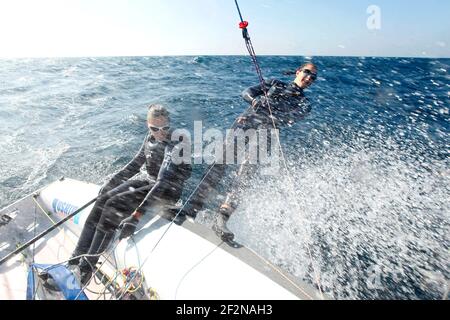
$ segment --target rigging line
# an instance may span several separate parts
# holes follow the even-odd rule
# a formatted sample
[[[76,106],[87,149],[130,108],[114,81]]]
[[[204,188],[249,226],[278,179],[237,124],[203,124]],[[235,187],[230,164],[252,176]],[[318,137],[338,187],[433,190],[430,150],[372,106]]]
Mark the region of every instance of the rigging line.
[[[243,17],[241,13],[239,5],[237,1],[238,0],[235,0],[235,4],[238,11],[238,12],[241,22],[244,22]]]
[[[136,252],[138,263],[139,266],[141,263],[140,255],[139,253],[139,249],[136,242],[135,241],[133,236],[132,235],[131,239],[134,245]],[[132,293],[136,291],[141,287],[144,282],[144,276],[142,272],[141,273],[141,281],[139,286],[134,290],[128,292]],[[133,266],[129,268],[133,268]]]
[[[264,83],[264,79],[260,68],[257,59],[247,28],[248,24],[248,22],[243,20],[243,17],[237,0],[235,0],[235,4],[241,21],[239,26],[242,30],[242,34],[244,39],[245,39],[246,46],[250,54],[252,60],[256,69],[258,77],[262,87],[263,92],[266,93],[266,89]]]
[[[34,208],[34,215],[33,232],[33,237],[37,236],[36,235],[37,225],[37,210],[35,205]],[[32,262],[34,265],[35,261],[35,255],[36,243],[37,242],[33,243],[32,256]]]
[[[288,177],[292,185],[295,186],[288,168],[286,159],[282,148],[280,139],[276,125],[274,119],[271,106],[268,97],[267,89],[265,87],[265,83],[263,78],[261,69],[257,60],[255,51],[248,32],[247,30],[248,22],[243,20],[239,5],[237,0],[235,0],[236,7],[238,11],[241,20],[240,27],[243,31],[243,36],[248,50],[253,62],[259,79],[261,83],[261,87],[263,91],[267,105],[275,132],[278,144],[282,158],[284,166],[288,174]],[[313,270],[315,277],[316,284],[321,295],[323,300],[323,295],[319,276],[312,258],[311,250],[308,242],[306,242],[308,254]]]
[[[99,283],[94,277],[94,281],[96,285],[102,285],[104,286],[104,290],[103,288],[102,291],[97,292],[92,290],[87,287],[84,289],[92,293],[97,295],[97,299],[98,301],[103,294],[104,300],[106,300],[106,291],[110,291],[108,292],[111,293],[112,296],[112,290],[107,288],[109,287],[111,282],[112,282],[110,277],[107,274],[103,273]],[[105,279],[105,276],[108,281],[106,284],[102,281]],[[116,290],[115,288],[114,286],[114,290]]]
[[[121,271],[117,270],[114,272],[114,276],[110,278],[110,277],[106,275],[107,279],[108,277],[108,281],[105,285],[104,283],[104,288],[96,299],[96,300],[100,300],[100,299],[103,294],[104,300],[106,300],[106,292],[108,289],[111,293],[111,290],[107,288],[111,286],[114,288],[113,294],[112,292],[109,299],[110,301],[114,296],[115,298],[117,294],[117,290],[120,289],[120,286],[118,285],[116,280],[119,275],[122,275]],[[116,281],[115,285],[114,282],[114,281]]]
[[[109,285],[113,285],[114,287],[114,295],[111,295],[109,299],[110,300],[114,299],[112,298],[117,298],[117,292],[120,292],[121,288],[122,287],[118,284],[116,279],[120,276],[118,275],[122,276],[124,283],[126,283],[126,280],[124,276],[121,271],[117,271],[119,272],[115,272],[114,277],[110,278],[108,284]],[[104,292],[106,292],[106,288],[107,289],[105,286]],[[116,281],[116,284],[113,284],[114,281]],[[99,300],[100,296],[96,299]]]
[[[36,300],[36,296],[40,285],[41,285],[41,281],[38,280],[36,275],[39,273],[38,269],[33,265],[31,269],[33,278],[33,285],[35,285],[35,290],[33,291],[33,295],[31,300]],[[39,281],[36,281],[37,280]]]
[[[105,294],[106,290],[107,290],[110,283],[112,283],[112,281],[111,279],[105,272],[99,271],[101,274],[101,276],[97,277],[93,277],[94,283],[97,285],[101,285],[105,287],[105,289],[100,293],[98,294]],[[117,272],[118,271],[114,271],[114,276]],[[104,283],[105,279],[107,280],[106,284]],[[117,270],[117,267],[114,268]],[[97,300],[99,299],[98,297]],[[88,289],[87,287],[86,289]]]
[[[293,180],[289,169],[287,165],[287,163],[281,143],[272,112],[268,99],[266,99],[270,114],[270,117],[272,121],[273,125],[275,129],[275,133],[278,143],[284,166],[287,173],[287,176],[293,188],[295,188],[295,184]],[[323,295],[320,280],[320,276],[317,271],[312,255],[310,246],[309,241],[306,241],[306,245],[310,262],[312,266],[315,278],[316,284],[321,295],[321,296],[323,300]],[[297,199],[297,198],[294,197],[297,208],[299,206]],[[293,235],[289,228],[288,229],[292,236]]]
[[[209,252],[202,258],[189,269],[183,276],[179,281],[179,282],[176,289],[175,294],[174,300],[177,300],[178,291],[180,286],[188,274],[191,272],[207,258],[215,251],[221,246],[225,243],[222,240],[219,244],[215,245],[213,249]]]
[[[35,204],[40,210],[42,213],[53,225],[54,227],[57,223],[50,217],[51,214],[46,211],[41,205],[37,199],[38,195],[38,193],[34,193],[36,194],[33,194],[32,199]],[[66,231],[59,226],[58,225],[58,230],[63,233],[64,237],[63,240],[63,244],[60,244],[58,248],[57,255],[57,259],[59,260],[60,251],[63,246],[64,248],[64,245],[66,237]],[[68,236],[69,241],[73,244],[76,245],[74,241],[69,237]]]
[[[114,259],[114,267],[115,269],[114,276],[110,278],[111,277],[107,276],[108,280],[108,281],[103,290],[101,294],[105,295],[104,296],[104,300],[106,300],[106,290],[108,290],[108,286],[111,285],[114,287],[114,293],[110,296],[109,300],[112,300],[112,298],[117,296],[117,289],[120,289],[120,287],[117,283],[116,279],[117,279],[119,275],[123,275],[122,274],[121,270],[118,269],[118,266],[116,254],[116,250],[118,246],[118,243],[115,249],[114,247],[114,250],[112,250],[112,255]],[[124,253],[124,259],[123,257],[124,263],[123,263],[126,267],[126,252],[127,248],[125,248]],[[101,295],[99,296],[98,296],[96,300],[100,299]],[[116,284],[112,283],[116,280]]]
[[[108,275],[102,272],[102,275],[98,283],[96,279],[94,276],[94,281],[96,285],[100,286],[101,284],[104,288],[100,291],[94,291],[90,289],[87,287],[84,289],[92,293],[97,295],[97,301],[103,295],[105,298],[103,299],[106,299],[106,290],[107,291],[111,292],[111,289],[108,289],[109,286],[112,281],[111,280]],[[109,281],[107,282],[106,283],[106,284],[103,282],[105,278]]]
[[[124,281],[125,284],[126,282],[126,280],[121,271],[121,270],[118,269],[116,254],[115,249],[113,252],[113,256],[115,261],[115,265],[116,271],[113,277],[109,279],[109,280],[108,284],[112,284],[115,280],[116,281],[116,285],[114,285],[114,295],[111,295],[109,299],[110,300],[117,297],[117,290],[120,290],[121,286],[117,283],[116,279],[117,279],[119,275],[121,275]],[[124,266],[126,266],[127,245],[124,250],[123,263]],[[106,292],[107,288],[105,286],[104,292]],[[100,296],[99,298],[98,296],[96,300],[99,300]]]
[[[103,291],[95,291],[91,289],[87,288],[84,290],[86,290],[91,293],[96,295],[97,296],[101,297],[102,296],[106,295],[106,291],[102,290]],[[99,300],[99,298],[96,299]]]
[[[104,253],[108,252],[108,253],[104,260],[97,269],[95,266],[90,265],[91,268],[92,266],[94,271],[91,276],[87,282],[81,289],[77,295],[74,300],[77,300],[80,295],[89,284],[89,283],[92,279],[106,262],[111,254],[117,247],[120,242],[120,240],[113,239],[113,244],[115,241],[115,243],[111,248],[110,250],[107,249],[103,252],[100,255]],[[105,239],[105,237],[100,245],[100,248],[102,244]],[[89,264],[91,263],[87,260],[86,261],[90,263]]]
[[[141,271],[141,281],[139,287],[134,290],[129,291],[131,290],[126,289],[127,280],[125,276],[121,272],[117,273],[116,273],[113,279],[110,279],[110,283],[111,282],[116,280],[119,274],[122,275],[125,284],[123,290],[125,290],[125,292],[131,293],[136,291],[141,287],[145,280],[143,275]],[[139,249],[133,235],[132,234],[131,239],[134,245],[136,252],[139,267],[141,264],[140,260],[141,262],[139,251]],[[126,268],[126,249],[128,248],[125,248],[124,255],[124,265]],[[117,297],[117,294],[115,290],[114,298],[115,297]],[[116,263],[116,268],[118,271],[117,264],[117,260]],[[112,300],[113,296],[111,296],[109,300]],[[134,276],[130,281],[134,280]],[[114,252],[114,258],[115,256],[115,250]],[[119,291],[121,287],[119,286]],[[96,299],[99,300],[99,298]]]
[[[121,273],[121,271],[117,269],[117,264],[116,266],[113,277],[109,277],[106,273],[103,273],[102,280],[106,275],[106,277],[108,281],[106,284],[101,283],[104,285],[104,288],[100,293],[96,300],[99,300],[103,294],[104,300],[106,300],[106,291],[108,291],[109,290],[111,294],[109,300],[116,296],[117,292],[116,291],[121,288],[120,287],[117,283],[117,281],[114,285],[114,282]],[[111,292],[112,290],[107,288],[111,287],[112,286],[114,290],[115,291]],[[100,270],[101,266],[97,269]]]
[[[46,217],[51,221],[53,225],[56,225],[56,222],[51,218],[49,213],[44,209],[42,207],[38,201],[37,200],[37,194],[34,194],[32,197],[32,199],[35,204]],[[58,229],[61,230],[61,229],[58,225]]]
[[[118,284],[117,286],[112,283],[119,277],[117,276],[121,275],[123,279],[124,277],[124,283],[126,283],[126,278],[118,268],[115,249],[118,247],[116,246],[112,252],[114,258],[115,264],[115,273],[113,277],[111,278],[108,277],[108,281],[103,290],[97,298],[98,301],[103,293],[105,299],[106,301],[106,290],[108,290],[108,286],[112,285],[114,289],[114,294],[111,294],[110,299],[108,300],[112,300],[112,298],[117,296],[117,292],[118,288],[120,291],[120,287]],[[142,285],[144,281],[144,280],[143,276],[139,285],[135,290],[127,290],[126,292],[132,293],[138,290]],[[138,250],[136,242],[135,242],[133,236],[132,238],[138,257],[138,263],[140,263],[139,253]],[[125,261],[126,253],[126,249],[125,247],[124,257],[124,261]],[[123,264],[126,266],[126,263]],[[100,265],[99,270],[101,267]]]
[[[140,256],[137,244],[134,239],[133,235],[130,237],[134,245],[136,252],[138,263],[139,266],[140,264]],[[111,283],[116,280],[120,273],[123,279],[125,284],[128,282],[126,282],[126,278],[123,274],[122,271],[118,271],[120,272],[115,274],[114,278],[110,279]],[[123,264],[125,268],[127,264],[126,265],[127,246],[124,251]],[[114,256],[116,265],[116,270],[119,270],[118,267],[115,250],[114,252]],[[117,293],[115,288],[114,295],[115,296],[111,295],[110,300],[114,297],[117,297]],[[142,285],[144,281],[143,277],[140,285]],[[121,289],[121,285],[117,285],[119,290]],[[124,284],[124,289],[125,287],[126,286]],[[134,280],[134,276],[132,279]],[[99,300],[99,298],[96,299]]]
[[[57,225],[57,222],[51,218],[49,213],[45,210],[37,200],[37,194],[36,194],[31,197],[37,206],[46,218],[49,219],[54,226]],[[62,231],[64,234],[64,239],[66,239],[66,234],[65,230],[60,227],[62,226],[57,226],[58,230]],[[71,237],[67,237],[72,244],[75,244]]]
[[[117,270],[119,270],[117,258],[116,251],[115,249],[113,252],[114,263],[116,271]],[[114,289],[114,296],[118,295],[117,294],[117,286],[114,284],[113,283]],[[117,278],[115,273],[114,278],[113,282],[116,278]],[[125,262],[124,263],[125,265]]]
[[[139,284],[135,289],[131,289],[131,290],[129,289],[125,292],[129,293],[133,293],[136,292],[141,288],[144,283],[144,276],[142,272],[139,273],[141,278]],[[125,276],[125,284],[127,280],[127,279]],[[128,268],[131,270],[132,270],[133,267]],[[134,268],[136,268],[135,266]],[[137,272],[136,270],[135,272]],[[136,276],[138,276],[137,274]]]
[[[140,256],[139,249],[135,240],[133,236],[132,235],[131,239],[133,243],[135,248],[138,261],[138,265],[140,265],[141,261]]]
[[[134,245],[135,250],[136,252],[136,256],[138,261],[138,265],[141,265],[141,261],[140,256],[139,249],[133,235],[130,237]],[[145,280],[143,275],[141,272],[141,282],[139,286],[136,290],[132,291],[128,291],[128,292],[132,292],[137,291],[142,284],[143,284]],[[126,249],[125,247],[124,256],[124,265],[126,268]],[[124,284],[127,284],[126,279],[123,275],[124,280]],[[114,297],[118,296],[115,293]],[[118,277],[116,276],[113,280],[114,280]],[[112,298],[113,297],[110,297],[110,301]],[[134,276],[132,279],[134,280]],[[124,289],[125,291],[125,287],[124,285]],[[117,263],[116,266],[117,268]],[[131,266],[130,268],[132,268]],[[119,288],[120,290],[120,287]]]
[[[314,300],[314,298],[303,289],[299,286],[293,281],[284,274],[279,267],[276,266],[272,263],[263,257],[258,254],[252,249],[248,247],[247,248],[247,249],[254,253],[256,256],[262,260],[270,267],[276,272],[279,274],[291,284],[300,291],[311,300]]]
[[[34,231],[34,237],[36,236],[36,232],[37,226],[36,227],[37,219],[37,213],[36,206],[34,206],[34,228],[33,233]],[[32,269],[34,268],[35,264],[35,249],[36,243],[33,243],[32,256]],[[35,299],[37,293],[38,287],[37,285],[33,293],[32,300],[36,300]],[[33,283],[35,283],[35,275],[33,271]]]
[[[12,257],[21,252],[36,242],[55,229],[59,226],[63,224],[79,213],[97,200],[97,197],[94,198],[87,203],[70,214],[56,224],[42,232],[12,252],[11,252],[5,256],[0,259],[0,265],[1,265],[7,261]]]

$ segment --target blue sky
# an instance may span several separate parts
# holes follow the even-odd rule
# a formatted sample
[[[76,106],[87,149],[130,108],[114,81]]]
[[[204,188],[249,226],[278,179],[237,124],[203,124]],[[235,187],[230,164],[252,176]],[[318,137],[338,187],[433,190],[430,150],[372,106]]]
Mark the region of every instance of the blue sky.
[[[226,54],[247,54],[237,25],[238,17],[233,0],[0,0],[0,57],[85,56],[176,55]],[[258,54],[299,55],[415,56],[434,57],[450,57],[450,0],[347,0],[343,1],[329,0],[239,0],[245,20],[250,22],[249,30]],[[380,29],[371,30],[366,26],[369,15],[366,10],[371,4],[380,7]]]

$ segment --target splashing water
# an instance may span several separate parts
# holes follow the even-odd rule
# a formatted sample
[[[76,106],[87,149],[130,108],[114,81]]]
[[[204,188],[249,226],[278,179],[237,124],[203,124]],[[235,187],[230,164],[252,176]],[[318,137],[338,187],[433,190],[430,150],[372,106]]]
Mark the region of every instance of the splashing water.
[[[242,206],[229,221],[230,228],[236,232],[237,240],[252,247],[278,266],[314,284],[312,262],[320,271],[320,282],[325,292],[336,298],[369,298],[428,298],[441,299],[446,295],[449,276],[449,241],[450,227],[448,217],[450,192],[448,188],[450,178],[447,161],[422,162],[415,154],[404,150],[394,143],[388,144],[385,140],[381,143],[373,142],[371,147],[355,144],[340,145],[308,158],[298,157],[296,163],[289,165],[290,173],[295,181],[295,185],[290,184],[285,172],[276,177],[257,178],[246,189]],[[309,258],[307,250],[308,244],[313,254],[313,262]]]

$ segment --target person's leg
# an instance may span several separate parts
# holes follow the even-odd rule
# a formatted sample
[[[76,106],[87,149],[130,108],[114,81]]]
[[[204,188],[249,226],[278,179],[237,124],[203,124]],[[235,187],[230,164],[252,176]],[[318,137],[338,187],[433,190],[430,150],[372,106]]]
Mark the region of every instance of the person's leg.
[[[226,164],[211,164],[201,178],[199,183],[196,188],[193,192],[189,201],[184,209],[184,214],[191,216],[195,218],[196,214],[201,211],[204,205],[208,199],[215,190],[225,174]]]
[[[222,162],[210,165],[200,180],[199,184],[192,194],[191,197],[184,210],[185,214],[195,217],[197,213],[201,210],[208,199],[222,181],[227,171],[227,168],[234,164],[226,163],[227,158],[226,153],[229,149],[229,145],[233,144],[233,157],[235,164],[238,158],[237,144],[237,136],[233,135],[226,138],[228,139],[223,143],[223,155]],[[257,129],[261,124],[251,117],[242,122],[235,122],[231,128],[233,130],[243,130],[244,132],[249,129]],[[245,147],[248,148],[248,141],[246,138],[245,143]]]
[[[75,249],[72,254],[72,258],[69,262],[69,265],[77,265],[80,259],[78,257],[81,255],[86,254],[91,246],[97,225],[98,225],[99,221],[106,203],[110,198],[120,193],[127,191],[130,187],[135,186],[135,182],[126,182],[111,190],[100,195],[95,203],[93,208],[90,213],[85,223]],[[147,181],[140,182],[141,187]]]
[[[216,223],[213,227],[214,231],[224,240],[233,240],[234,234],[228,229],[227,224],[228,220],[240,204],[241,194],[241,190],[244,188],[246,183],[256,174],[257,166],[249,163],[246,161],[241,164],[232,183],[228,189],[230,190],[227,194],[224,202],[220,205],[219,209],[219,213],[217,217]]]
[[[99,220],[90,244],[87,254],[93,256],[88,256],[80,262],[80,268],[82,271],[82,282],[89,280],[92,269],[98,261],[101,253],[102,253],[107,249],[114,237],[114,233],[122,220],[132,214],[135,209],[143,200],[153,185],[146,181],[133,180],[127,182],[120,186],[120,192],[115,194],[106,201],[102,214]]]
[[[150,200],[154,203],[158,204],[158,208],[162,210],[158,213],[164,218],[170,221],[172,221],[176,224],[180,225],[186,220],[186,216],[185,212],[180,212],[180,207],[177,207],[176,204],[178,202],[182,195],[186,179],[186,177],[182,175],[176,174],[169,179],[159,180],[159,187],[154,194],[154,198]]]
[[[234,142],[234,154],[236,163],[240,158],[239,156],[245,155],[245,160],[239,165],[231,184],[226,189],[228,190],[225,201],[220,205],[216,223],[213,228],[220,237],[224,240],[233,240],[234,235],[227,227],[227,222],[240,203],[240,191],[244,188],[246,183],[256,174],[257,168],[257,164],[251,163],[251,159],[257,160],[258,151],[254,143],[257,141],[257,131],[262,125],[251,121],[253,119],[246,119],[248,120],[236,126],[235,129],[241,129],[241,134],[245,132],[244,141],[244,146],[239,145],[236,136]],[[246,131],[250,129],[253,131]]]
[[[230,163],[227,163],[227,152],[230,144],[233,144],[233,159],[235,162],[237,158],[236,149],[236,137],[234,136],[229,136],[223,144],[223,151],[222,162],[211,164],[203,175],[199,182],[184,210],[185,214],[195,217],[197,213],[201,210],[208,199],[222,181],[226,173]],[[244,130],[248,129],[248,122],[242,123],[235,122],[231,129],[236,130],[240,129]]]

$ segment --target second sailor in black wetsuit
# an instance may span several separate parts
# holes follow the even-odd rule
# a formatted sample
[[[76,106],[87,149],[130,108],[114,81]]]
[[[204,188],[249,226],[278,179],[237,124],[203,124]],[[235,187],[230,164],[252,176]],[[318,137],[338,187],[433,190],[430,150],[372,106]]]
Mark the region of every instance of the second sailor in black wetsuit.
[[[304,94],[303,90],[309,87],[317,78],[317,67],[312,63],[307,63],[296,69],[296,77],[293,82],[287,83],[277,80],[265,81],[265,88],[267,91],[267,98],[264,94],[263,88],[259,85],[251,87],[243,91],[242,96],[244,100],[251,104],[251,105],[236,121],[231,129],[272,129],[274,124],[277,129],[292,125],[296,122],[301,120],[309,114],[311,110],[310,104]],[[241,180],[248,177],[254,173],[254,166],[249,166],[244,164],[238,169],[238,176],[233,183],[232,189],[225,201],[220,207],[219,212],[218,220],[214,228],[217,233],[225,240],[232,240],[234,236],[230,230],[226,227],[226,223],[238,204],[238,199],[235,192],[238,188]],[[214,164],[208,170],[208,175],[203,180],[193,195],[190,203],[184,213],[194,216],[203,206],[211,190],[216,188],[217,184],[221,181],[225,173],[225,164]]]
[[[91,278],[92,270],[99,258],[99,254],[105,251],[114,237],[115,232],[120,226],[121,232],[119,238],[125,238],[133,234],[140,218],[148,207],[157,204],[175,204],[180,197],[186,180],[190,177],[192,168],[190,163],[175,164],[172,160],[172,154],[178,153],[179,142],[170,141],[169,115],[166,109],[159,105],[150,105],[147,120],[149,132],[136,156],[107,183],[100,192],[99,197],[87,219],[69,265],[79,265],[81,274],[81,280],[83,284]],[[146,165],[148,179],[142,180],[129,180],[134,176],[139,173],[142,166]],[[80,259],[76,257],[84,254],[93,255]]]

